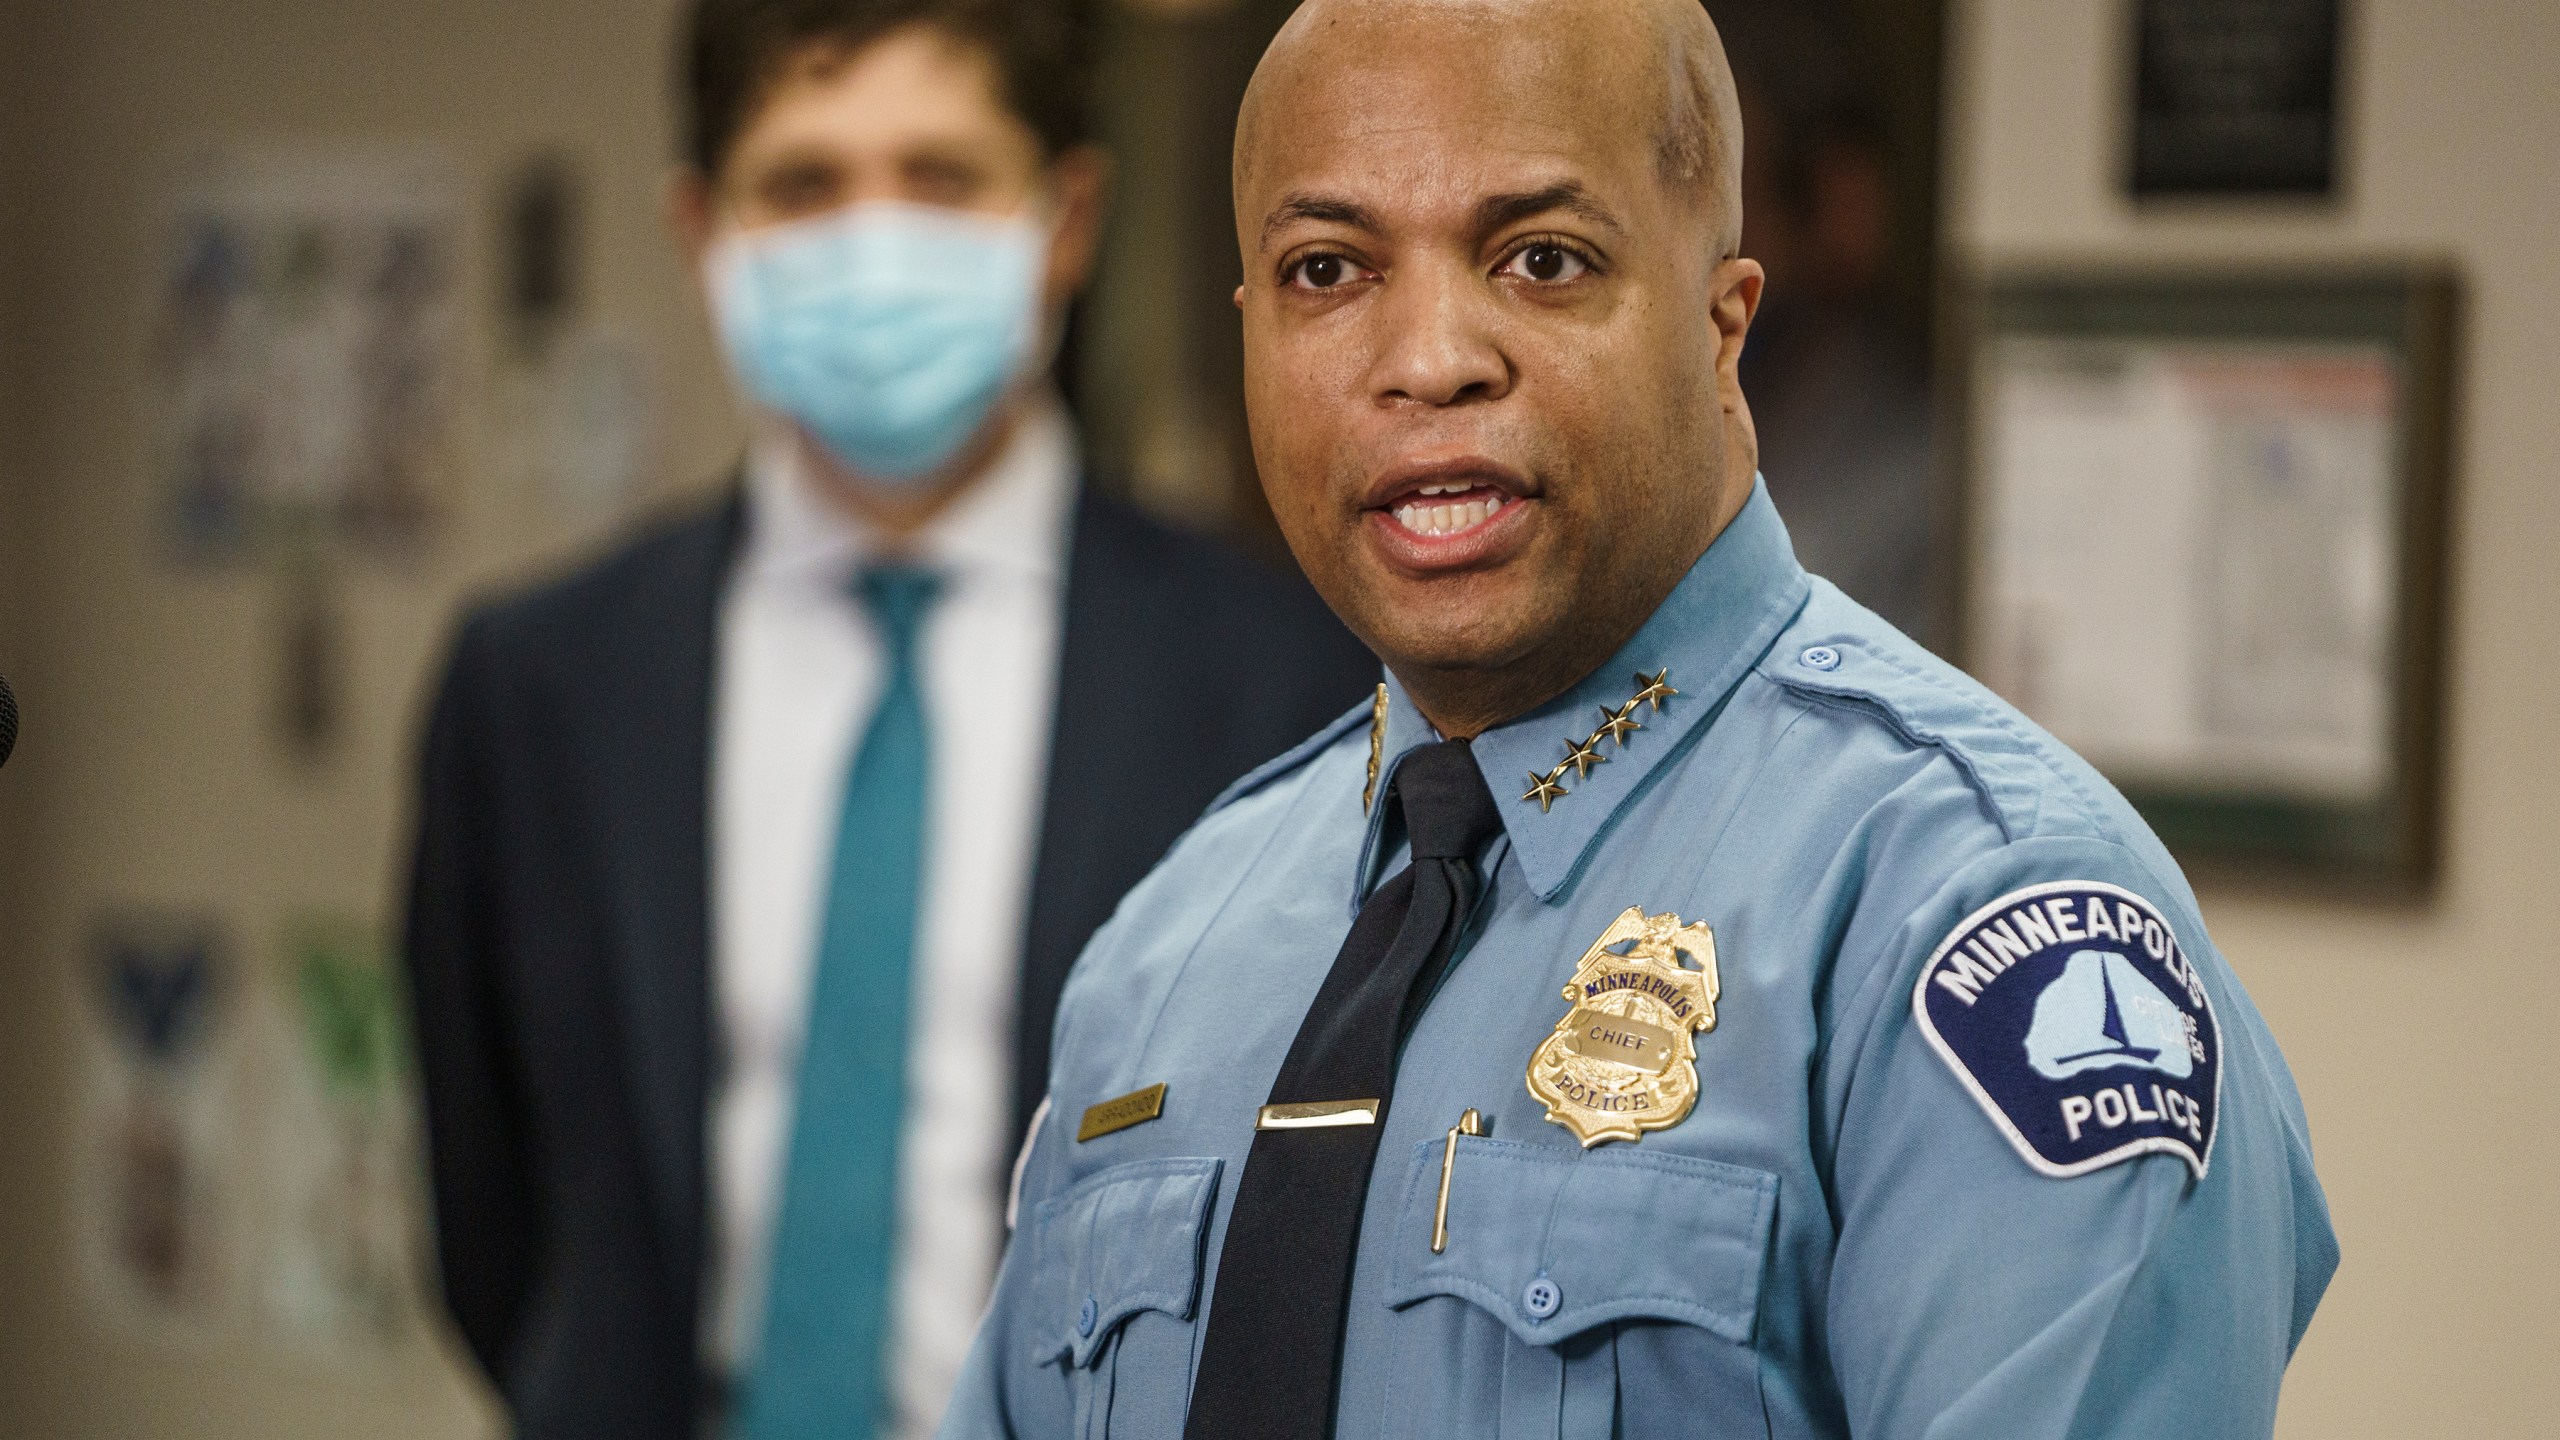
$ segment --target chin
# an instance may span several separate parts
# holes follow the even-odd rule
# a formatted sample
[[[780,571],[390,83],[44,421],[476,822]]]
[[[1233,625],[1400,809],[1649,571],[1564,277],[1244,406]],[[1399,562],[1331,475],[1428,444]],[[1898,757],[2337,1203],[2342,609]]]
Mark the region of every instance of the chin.
[[[1452,673],[1499,670],[1514,664],[1536,648],[1545,628],[1527,606],[1490,608],[1466,604],[1461,596],[1406,597],[1401,603],[1390,599],[1371,611],[1371,623],[1361,627],[1369,636],[1372,647],[1396,666]]]

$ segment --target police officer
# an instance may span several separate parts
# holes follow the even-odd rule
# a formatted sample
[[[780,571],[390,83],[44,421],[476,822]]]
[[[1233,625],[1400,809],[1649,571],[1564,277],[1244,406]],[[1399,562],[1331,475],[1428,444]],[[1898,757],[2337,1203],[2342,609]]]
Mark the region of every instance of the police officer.
[[[2297,1093],[2265,1024],[2209,942],[2176,864],[2102,778],[1999,700],[1800,568],[1764,488],[1735,368],[1763,278],[1737,251],[1740,127],[1715,30],[1688,0],[1311,0],[1262,60],[1239,123],[1234,173],[1254,443],[1273,506],[1301,563],[1388,670],[1375,702],[1234,786],[1127,901],[1082,957],[1060,1012],[1048,1108],[1021,1164],[1015,1237],[945,1436],[2203,1436],[2268,1435],[2282,1371],[2338,1259]]]

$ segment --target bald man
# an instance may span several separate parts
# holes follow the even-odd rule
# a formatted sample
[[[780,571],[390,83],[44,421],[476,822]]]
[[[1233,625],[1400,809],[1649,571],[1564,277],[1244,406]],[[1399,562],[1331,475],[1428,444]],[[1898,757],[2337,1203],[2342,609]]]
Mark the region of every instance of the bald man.
[[[2338,1259],[2294,1086],[2266,1026],[2210,942],[2175,862],[2103,779],[2021,716],[1799,566],[1764,487],[1736,366],[1764,278],[1738,251],[1740,130],[1715,30],[1687,0],[1312,0],[1271,46],[1240,118],[1234,176],[1253,441],[1274,512],[1317,588],[1386,664],[1375,700],[1232,787],[1128,900],[1082,956],[1059,1013],[1047,1107],[1019,1167],[1017,1229],[944,1436],[1188,1436],[1192,1440],[1538,1436],[2212,1437],[2269,1435],[2282,1371]]]

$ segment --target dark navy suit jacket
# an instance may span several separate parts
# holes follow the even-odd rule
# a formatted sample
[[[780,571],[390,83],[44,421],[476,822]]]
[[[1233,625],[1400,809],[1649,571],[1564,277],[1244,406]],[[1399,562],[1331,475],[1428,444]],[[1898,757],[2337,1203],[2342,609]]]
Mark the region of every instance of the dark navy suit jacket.
[[[697,1349],[706,1228],[706,1113],[713,1058],[707,829],[716,613],[742,517],[737,496],[654,531],[568,578],[476,611],[461,628],[425,736],[406,942],[445,1304],[526,1437],[690,1437],[705,1399]],[[1015,1058],[1015,1133],[1040,1098],[1058,997],[1071,961],[1125,893],[1227,782],[1361,701],[1378,667],[1308,589],[1088,491],[1074,510],[1051,758],[1023,950]]]

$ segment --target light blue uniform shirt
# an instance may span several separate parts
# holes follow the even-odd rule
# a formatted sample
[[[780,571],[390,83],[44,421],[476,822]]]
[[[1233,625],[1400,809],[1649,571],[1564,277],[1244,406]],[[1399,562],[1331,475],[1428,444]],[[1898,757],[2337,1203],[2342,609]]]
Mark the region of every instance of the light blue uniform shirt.
[[[1359,1234],[1335,1433],[1347,1440],[1399,1437],[2238,1437],[2270,1433],[2281,1374],[2338,1260],[2297,1091],[2264,1021],[2209,942],[2178,867],[2112,787],[2020,714],[1799,567],[1764,489],[1623,650],[1567,694],[1473,744],[1503,814],[1479,922],[1405,1047]],[[1369,887],[1404,863],[1385,804],[1363,813],[1371,731],[1366,707],[1234,787],[1127,900],[1075,969],[1059,1015],[1049,1109],[1023,1164],[1018,1225],[945,1437],[1179,1437],[1230,1207],[1260,1104]],[[1558,1029],[1578,960],[1629,905],[1712,927],[1720,987],[1714,1027],[1695,1037],[1699,1099],[1679,1123],[1584,1149],[1523,1083],[1533,1051]],[[1679,691],[1544,807],[1522,793],[1654,674]],[[1078,1141],[1086,1108],[1162,1082],[1162,1117]],[[1390,679],[1379,792],[1402,754],[1437,737]],[[1448,1129],[1473,1106],[1489,1133],[1456,1141],[1444,1251],[1430,1249]]]

